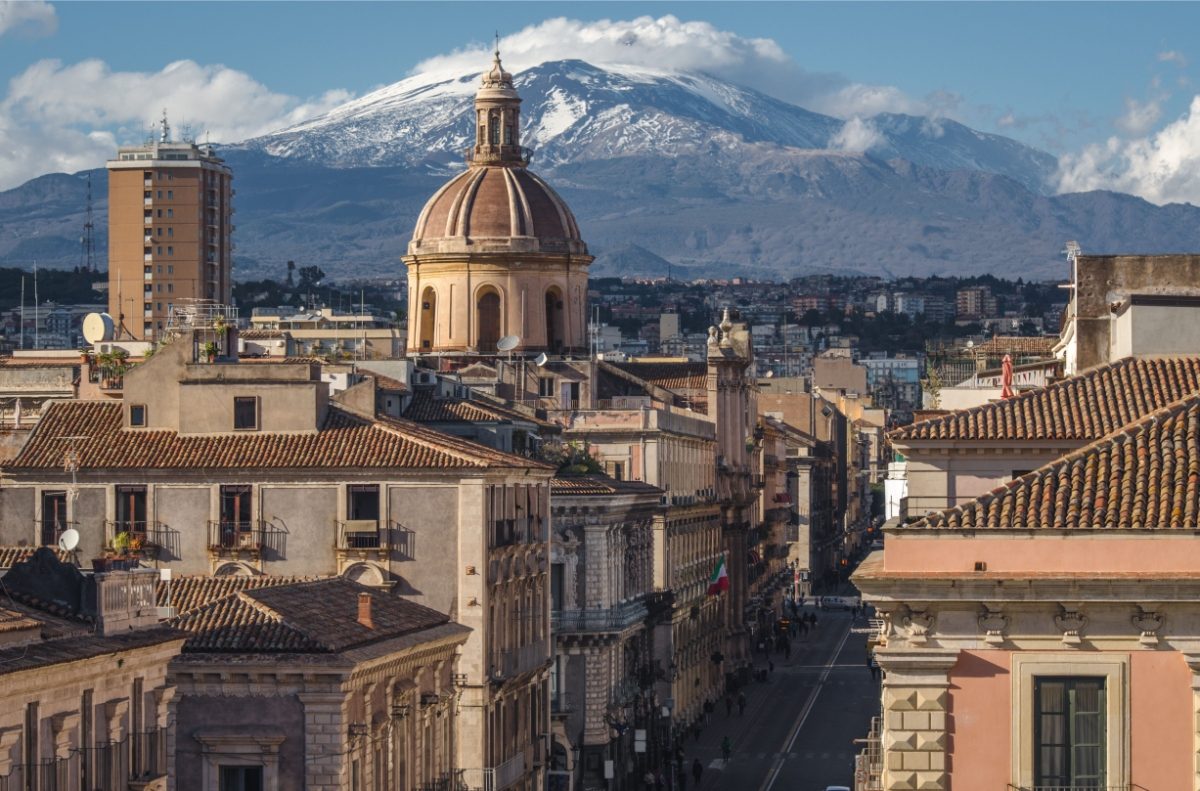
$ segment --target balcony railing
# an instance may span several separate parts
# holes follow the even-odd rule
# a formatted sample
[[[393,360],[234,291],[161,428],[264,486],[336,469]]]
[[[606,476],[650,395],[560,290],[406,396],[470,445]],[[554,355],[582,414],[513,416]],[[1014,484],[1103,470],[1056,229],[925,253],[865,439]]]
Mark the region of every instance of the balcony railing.
[[[855,762],[855,791],[882,791],[883,756],[881,741],[881,718],[877,716],[871,719],[871,725],[867,738],[855,740],[864,747],[856,757]]]
[[[501,791],[519,782],[525,775],[527,771],[526,752],[522,751],[495,767],[462,770],[460,787],[469,791]]]
[[[77,751],[81,756],[86,776],[81,786],[88,791],[104,791],[127,788],[131,778],[130,757],[130,740],[127,738],[120,741],[103,743],[94,748],[85,748]]]
[[[561,715],[575,711],[574,701],[570,693],[565,692],[552,693],[551,702],[551,713]]]
[[[379,520],[339,520],[337,524],[335,548],[339,550],[373,550],[386,551],[390,549],[389,529],[381,524]]]
[[[552,630],[559,632],[592,632],[621,631],[633,625],[641,623],[646,619],[647,611],[645,603],[640,600],[626,603],[614,608],[574,610],[552,610],[551,618]]]
[[[107,546],[112,547],[118,536],[127,532],[130,537],[130,550],[154,553],[166,545],[167,528],[157,521],[135,520],[105,520],[105,538]]]
[[[7,776],[0,777],[0,791],[75,791],[81,787],[79,782],[81,761],[78,753],[73,753],[69,756],[32,764],[15,764]]]
[[[209,548],[213,551],[236,551],[245,550],[255,552],[260,552],[265,543],[265,531],[260,523],[255,521],[219,520],[209,522]]]

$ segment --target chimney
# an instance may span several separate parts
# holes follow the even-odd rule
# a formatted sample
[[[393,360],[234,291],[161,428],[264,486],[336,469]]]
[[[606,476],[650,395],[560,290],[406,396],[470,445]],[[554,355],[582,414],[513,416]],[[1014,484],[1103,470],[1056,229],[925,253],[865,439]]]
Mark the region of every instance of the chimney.
[[[369,629],[373,629],[372,610],[372,598],[370,593],[364,592],[360,592],[358,600],[358,613],[357,620],[359,624]]]

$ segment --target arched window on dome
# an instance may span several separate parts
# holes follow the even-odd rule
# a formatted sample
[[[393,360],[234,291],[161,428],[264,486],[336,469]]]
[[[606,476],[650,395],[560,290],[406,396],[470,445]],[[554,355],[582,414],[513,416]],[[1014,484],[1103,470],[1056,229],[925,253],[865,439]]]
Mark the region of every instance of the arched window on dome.
[[[422,350],[431,349],[435,341],[436,313],[437,303],[436,292],[432,286],[427,286],[422,293],[420,307],[418,346]]]
[[[546,348],[553,351],[559,351],[565,343],[564,332],[564,305],[562,291],[556,287],[550,287],[545,294],[545,310]]]
[[[499,118],[497,113],[490,113],[488,122],[490,141],[491,145],[500,145],[500,127]]]
[[[511,124],[506,124],[504,128],[504,145],[513,145],[513,128]]]
[[[496,345],[501,336],[501,299],[497,290],[493,287],[486,287],[477,293],[476,324],[476,348],[482,352],[491,352],[496,350]]]

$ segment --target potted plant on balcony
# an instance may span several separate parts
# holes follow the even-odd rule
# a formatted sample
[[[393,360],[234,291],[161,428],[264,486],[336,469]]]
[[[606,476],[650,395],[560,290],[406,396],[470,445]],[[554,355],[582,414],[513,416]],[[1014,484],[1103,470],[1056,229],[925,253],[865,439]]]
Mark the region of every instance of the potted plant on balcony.
[[[96,361],[100,369],[101,379],[101,387],[106,388],[121,387],[123,376],[129,369],[128,360],[128,352],[120,348],[107,352],[103,352],[96,356]]]
[[[207,362],[210,363],[214,362],[219,350],[217,344],[211,340],[203,344],[200,350],[202,358]]]

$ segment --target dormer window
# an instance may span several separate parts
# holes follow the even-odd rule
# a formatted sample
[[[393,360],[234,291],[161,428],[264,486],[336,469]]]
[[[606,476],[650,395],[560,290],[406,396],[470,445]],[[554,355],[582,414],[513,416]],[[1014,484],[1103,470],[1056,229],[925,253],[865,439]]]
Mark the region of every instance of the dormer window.
[[[251,397],[234,397],[234,430],[257,430],[259,426],[259,397],[249,396]]]
[[[141,404],[131,404],[129,407],[129,423],[130,427],[140,428],[146,426],[146,406]]]

